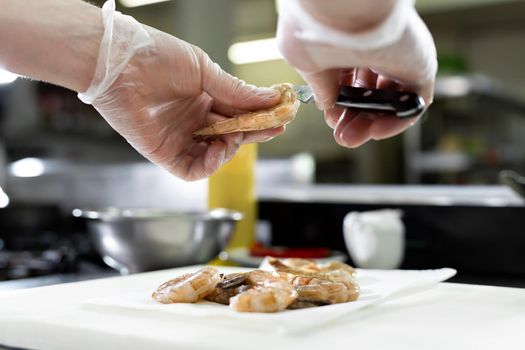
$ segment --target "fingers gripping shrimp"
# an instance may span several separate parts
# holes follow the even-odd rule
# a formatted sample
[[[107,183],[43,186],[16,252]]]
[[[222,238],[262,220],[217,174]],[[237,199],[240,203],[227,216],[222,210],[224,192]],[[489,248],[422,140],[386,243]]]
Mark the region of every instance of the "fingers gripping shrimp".
[[[214,290],[216,285],[221,281],[221,277],[218,271],[211,267],[205,267],[196,272],[185,274],[166,282],[160,286],[153,292],[152,297],[156,300],[162,303],[175,303],[179,302],[184,303],[193,303],[199,301]]]
[[[272,108],[247,113],[235,116],[215,123],[209,126],[192,133],[195,139],[202,140],[212,138],[217,135],[225,134],[234,132],[249,131],[254,131],[275,128],[286,124],[293,120],[301,103],[297,99],[297,95],[292,85],[287,83],[273,85],[272,88],[278,90],[281,94],[281,99],[278,105]]]
[[[297,292],[285,277],[284,279],[281,275],[256,269],[248,274],[247,283],[254,287],[235,296],[230,299],[230,306],[235,310],[241,312],[277,312],[285,309],[297,298]]]

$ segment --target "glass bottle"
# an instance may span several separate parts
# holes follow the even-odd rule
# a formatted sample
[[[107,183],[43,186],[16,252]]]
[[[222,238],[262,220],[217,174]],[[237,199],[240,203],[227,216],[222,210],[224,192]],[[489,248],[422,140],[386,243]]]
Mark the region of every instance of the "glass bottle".
[[[257,209],[255,185],[255,170],[257,155],[257,144],[250,144],[242,145],[234,158],[224,165],[213,175],[209,179],[209,188],[208,205],[210,209],[217,208],[223,208],[234,209],[242,212],[244,216],[242,220],[238,222],[227,249],[242,247],[250,247],[255,239],[255,231],[257,215]]]

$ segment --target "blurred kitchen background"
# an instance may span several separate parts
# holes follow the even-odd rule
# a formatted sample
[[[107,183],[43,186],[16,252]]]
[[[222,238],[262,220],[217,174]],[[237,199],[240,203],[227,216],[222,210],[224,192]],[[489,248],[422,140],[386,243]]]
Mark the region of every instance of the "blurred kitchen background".
[[[497,0],[417,0],[417,8],[434,36],[438,50],[440,67],[434,104],[418,124],[403,134],[387,140],[369,143],[357,149],[344,149],[334,142],[331,130],[315,107],[303,105],[284,135],[259,146],[257,177],[260,217],[269,225],[261,225],[269,244],[325,246],[338,250],[345,250],[341,233],[342,217],[349,211],[394,207],[404,209],[407,229],[407,253],[403,268],[425,268],[446,265],[472,272],[462,280],[509,285],[525,285],[525,242],[523,202],[518,193],[502,182],[502,169],[525,175],[525,1]],[[14,77],[0,70],[0,208],[0,272],[0,279],[16,279],[54,272],[79,271],[79,256],[96,258],[81,222],[65,219],[73,208],[110,206],[163,207],[185,210],[206,207],[207,180],[189,183],[176,179],[148,163],[108,126],[92,107],[81,103],[73,92],[47,84]],[[277,55],[274,40],[277,15],[275,0],[117,0],[119,11],[203,48],[224,69],[252,84],[267,86],[281,82],[301,83],[301,78]],[[14,271],[6,268],[15,265],[9,257],[12,252],[17,252],[15,260],[31,262]],[[28,251],[45,251],[48,256],[36,260]],[[99,271],[87,264],[84,269]],[[104,1],[90,0],[99,6]]]

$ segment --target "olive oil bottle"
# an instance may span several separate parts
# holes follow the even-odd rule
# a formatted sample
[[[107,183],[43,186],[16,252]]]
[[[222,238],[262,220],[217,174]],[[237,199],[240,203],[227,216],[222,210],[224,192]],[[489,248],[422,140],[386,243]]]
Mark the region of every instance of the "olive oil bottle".
[[[255,185],[255,170],[257,155],[257,144],[250,144],[242,145],[234,158],[224,165],[213,175],[209,178],[208,205],[210,209],[217,208],[224,208],[237,210],[243,213],[244,216],[242,220],[238,222],[227,249],[251,246],[255,239],[255,231],[257,215],[257,209]]]

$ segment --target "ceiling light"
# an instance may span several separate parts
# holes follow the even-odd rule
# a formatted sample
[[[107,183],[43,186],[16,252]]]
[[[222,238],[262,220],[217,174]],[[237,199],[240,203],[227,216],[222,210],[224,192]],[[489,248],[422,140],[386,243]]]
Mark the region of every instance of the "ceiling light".
[[[0,84],[6,84],[15,81],[18,77],[19,76],[6,70],[0,68]]]
[[[244,64],[267,61],[282,59],[282,56],[277,47],[276,38],[268,38],[270,39],[254,40],[255,41],[239,42],[231,45],[228,51],[228,57],[233,64]]]
[[[120,0],[120,2],[123,6],[128,7],[136,7],[153,4],[163,2],[170,1],[168,0]]]
[[[9,198],[6,193],[5,193],[1,187],[0,188],[0,208],[6,208],[9,203]],[[1,243],[0,245],[0,250],[2,249],[2,245]],[[1,242],[1,240],[0,239],[0,244]]]
[[[450,76],[437,79],[435,86],[436,94],[441,96],[454,97],[460,97],[465,96],[471,92],[471,86],[470,82],[468,78],[464,76]]]
[[[28,158],[21,159],[12,163],[9,168],[11,175],[18,177],[36,177],[41,175],[44,173],[45,169],[44,163],[41,159],[28,157]]]

